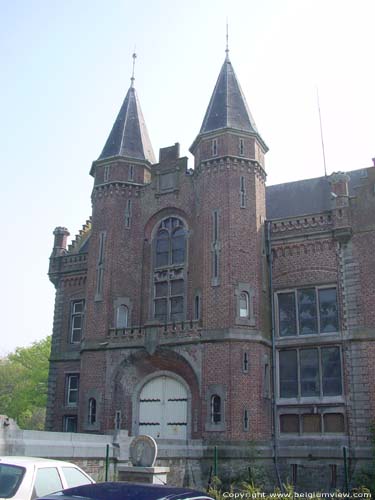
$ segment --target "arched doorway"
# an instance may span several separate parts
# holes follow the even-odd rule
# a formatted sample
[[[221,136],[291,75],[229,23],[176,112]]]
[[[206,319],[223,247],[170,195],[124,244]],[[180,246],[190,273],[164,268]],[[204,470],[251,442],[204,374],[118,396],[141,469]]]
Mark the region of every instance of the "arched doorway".
[[[181,382],[171,377],[163,375],[155,378],[146,383],[141,391],[139,399],[139,434],[146,434],[155,438],[170,439],[187,439],[187,427],[188,399],[187,390]]]

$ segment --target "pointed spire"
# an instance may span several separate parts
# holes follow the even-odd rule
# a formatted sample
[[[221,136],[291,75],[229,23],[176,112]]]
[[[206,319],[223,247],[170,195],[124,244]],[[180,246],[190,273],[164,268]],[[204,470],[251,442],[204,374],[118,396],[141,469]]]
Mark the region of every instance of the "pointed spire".
[[[227,45],[226,54],[226,58],[222,67],[215,87],[200,130],[200,134],[224,128],[229,128],[259,134],[254,120],[248,107],[246,100],[229,59],[229,50]]]
[[[228,23],[228,19],[227,17],[226,24],[226,51],[225,49],[226,55],[226,60],[229,60],[229,30]]]
[[[131,87],[134,87],[135,73],[135,63],[137,55],[135,51],[134,52],[132,56],[133,60],[132,74],[131,81]]]
[[[122,156],[140,160],[145,160],[151,163],[155,163],[155,157],[144,119],[134,85],[135,75],[134,77],[136,53],[134,51],[133,56],[133,66],[131,80],[131,84],[102,152],[98,159],[99,160],[115,156]]]

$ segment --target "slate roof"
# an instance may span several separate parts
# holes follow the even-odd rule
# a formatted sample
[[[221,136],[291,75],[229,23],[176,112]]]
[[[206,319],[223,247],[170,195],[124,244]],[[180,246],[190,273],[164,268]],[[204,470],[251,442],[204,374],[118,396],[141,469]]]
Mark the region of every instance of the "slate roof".
[[[155,163],[155,158],[153,150],[135,88],[131,84],[106,143],[102,152],[98,159],[100,160],[114,156],[122,156],[142,160],[147,160],[151,163]]]
[[[320,177],[316,178],[269,186],[266,189],[266,213],[268,219],[277,219],[323,212],[331,209],[331,187],[329,183],[329,177]],[[349,185],[349,193],[352,197],[355,193],[355,187],[362,184],[362,180],[366,175],[366,170],[361,169],[353,171],[347,172],[350,178]]]
[[[226,57],[218,78],[199,133],[201,134],[223,128],[230,128],[259,134],[257,127],[249,109],[244,95],[236,76],[229,57]]]

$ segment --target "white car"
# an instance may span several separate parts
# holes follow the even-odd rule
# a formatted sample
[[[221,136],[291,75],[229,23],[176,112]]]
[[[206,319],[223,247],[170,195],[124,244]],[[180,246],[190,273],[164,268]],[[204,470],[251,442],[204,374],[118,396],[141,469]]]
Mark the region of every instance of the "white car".
[[[85,484],[96,482],[77,466],[71,463],[62,461],[31,457],[0,456],[0,500],[6,499],[19,500],[33,500],[45,495],[64,489]]]

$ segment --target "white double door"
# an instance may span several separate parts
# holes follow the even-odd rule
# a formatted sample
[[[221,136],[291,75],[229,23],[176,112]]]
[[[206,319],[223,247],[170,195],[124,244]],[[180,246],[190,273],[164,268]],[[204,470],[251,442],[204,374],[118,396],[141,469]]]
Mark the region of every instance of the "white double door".
[[[139,434],[144,434],[149,435],[155,438],[170,439],[186,439],[187,435],[187,391],[182,383],[168,376],[160,376],[146,383],[141,392],[139,403]]]

